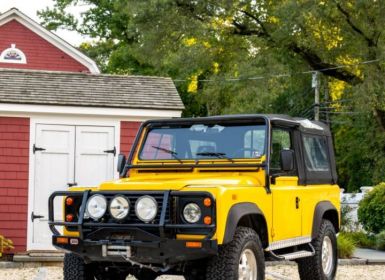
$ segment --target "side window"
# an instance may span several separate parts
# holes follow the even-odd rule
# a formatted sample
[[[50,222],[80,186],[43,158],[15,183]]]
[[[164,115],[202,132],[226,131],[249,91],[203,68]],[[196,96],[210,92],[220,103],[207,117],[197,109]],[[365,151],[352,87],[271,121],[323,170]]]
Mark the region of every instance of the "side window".
[[[278,171],[281,169],[280,166],[280,154],[281,150],[288,149],[292,149],[291,137],[290,136],[290,131],[282,129],[277,128],[273,128],[272,133],[272,139],[271,156],[271,160],[270,158],[271,165],[270,165],[272,170]]]
[[[314,171],[318,172],[321,171],[325,172],[330,171],[330,163],[328,157],[326,138],[321,136],[315,136],[305,135],[303,138],[305,154],[305,164],[308,171]]]

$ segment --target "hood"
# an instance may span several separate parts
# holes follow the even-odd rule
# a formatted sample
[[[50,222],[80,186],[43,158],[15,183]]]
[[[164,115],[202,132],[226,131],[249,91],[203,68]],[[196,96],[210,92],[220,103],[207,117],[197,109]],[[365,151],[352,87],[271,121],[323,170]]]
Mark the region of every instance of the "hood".
[[[122,190],[120,189],[129,190],[180,190],[189,185],[210,186],[248,186],[253,187],[258,186],[262,186],[261,179],[261,174],[258,172],[252,174],[248,173],[233,172],[224,174],[224,173],[209,174],[190,173],[168,174],[156,174],[158,175],[151,174],[136,176],[103,183],[97,188],[100,190]]]

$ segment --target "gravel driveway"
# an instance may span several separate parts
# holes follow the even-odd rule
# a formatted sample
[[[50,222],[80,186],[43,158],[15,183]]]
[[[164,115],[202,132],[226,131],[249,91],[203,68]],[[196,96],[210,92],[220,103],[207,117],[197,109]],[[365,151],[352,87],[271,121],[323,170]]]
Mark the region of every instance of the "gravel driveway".
[[[0,269],[0,280],[62,280],[62,267],[42,267],[40,268],[30,268],[8,269]],[[352,266],[344,265],[339,267],[338,270],[337,280],[353,279],[360,279],[383,280],[384,278],[385,265],[356,265]],[[297,280],[299,279],[296,266],[290,265],[278,265],[267,267],[266,280]],[[160,280],[183,280],[183,277],[171,276],[163,276],[158,278]]]

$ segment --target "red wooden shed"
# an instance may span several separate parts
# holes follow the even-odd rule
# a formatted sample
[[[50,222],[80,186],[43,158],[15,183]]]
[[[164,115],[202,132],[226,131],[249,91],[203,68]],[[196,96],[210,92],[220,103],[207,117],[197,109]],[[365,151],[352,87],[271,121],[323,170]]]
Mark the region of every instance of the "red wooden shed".
[[[117,153],[128,153],[140,123],[150,118],[162,118],[179,117],[184,107],[172,81],[168,78],[157,77],[104,75],[100,74],[95,62],[73,47],[26,16],[17,9],[12,9],[0,15],[0,233],[13,241],[15,245],[14,253],[29,250],[53,250],[47,223],[47,200],[50,193],[56,190],[65,190],[73,184],[84,185],[94,185],[106,180],[117,178],[116,165]]]

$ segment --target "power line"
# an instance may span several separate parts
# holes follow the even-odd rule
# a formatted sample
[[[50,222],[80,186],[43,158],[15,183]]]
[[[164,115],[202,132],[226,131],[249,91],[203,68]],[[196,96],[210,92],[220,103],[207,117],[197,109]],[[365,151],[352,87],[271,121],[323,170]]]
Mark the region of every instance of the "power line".
[[[352,64],[339,65],[334,67],[312,70],[299,72],[289,73],[274,74],[261,76],[247,77],[233,78],[211,79],[199,79],[195,81],[200,82],[229,82],[248,81],[268,79],[275,78],[291,77],[297,75],[312,74],[318,72],[325,72],[327,71],[339,69],[352,67],[354,66],[365,65],[379,62],[385,60],[383,59],[376,59],[374,60],[370,60]],[[177,82],[190,82],[194,80],[192,79],[175,79],[172,81]]]
[[[358,114],[362,114],[365,112],[359,112],[347,111],[349,112],[345,111],[334,112],[328,111],[320,111],[320,113],[335,114],[342,114],[349,115]]]
[[[327,104],[341,103],[350,102],[351,102],[355,99],[349,98],[345,99],[341,99],[330,101],[320,103],[320,105]]]

